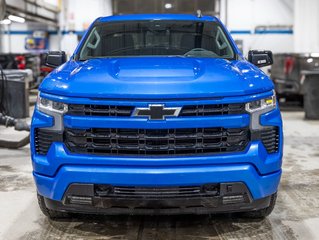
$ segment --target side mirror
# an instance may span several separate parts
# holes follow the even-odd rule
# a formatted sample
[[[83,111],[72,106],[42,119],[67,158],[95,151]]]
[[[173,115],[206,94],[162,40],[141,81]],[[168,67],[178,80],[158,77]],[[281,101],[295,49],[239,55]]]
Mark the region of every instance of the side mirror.
[[[51,51],[49,52],[48,53],[46,57],[45,64],[45,65],[52,68],[55,68],[65,63],[66,61],[66,55],[64,51]]]
[[[268,66],[273,64],[273,56],[271,51],[267,51],[263,50],[264,51],[254,50],[250,50],[248,54],[248,61],[255,65],[255,66],[259,67],[263,67]]]

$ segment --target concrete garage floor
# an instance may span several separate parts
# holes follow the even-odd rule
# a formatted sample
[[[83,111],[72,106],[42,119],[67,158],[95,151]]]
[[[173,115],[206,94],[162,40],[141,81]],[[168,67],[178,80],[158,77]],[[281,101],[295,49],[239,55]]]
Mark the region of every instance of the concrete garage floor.
[[[49,220],[42,215],[37,205],[35,188],[33,182],[28,147],[18,150],[12,150],[0,149],[0,239],[24,239],[28,240],[35,239],[130,239],[181,239],[185,240],[194,239],[290,239],[319,239],[319,121],[304,121],[304,112],[284,112],[285,145],[283,170],[284,170],[276,206],[272,215],[264,220],[248,220],[229,215],[195,216],[182,216],[158,217],[154,216],[136,217],[82,217],[74,219],[55,221]],[[0,128],[0,139],[4,136],[12,137],[11,130]]]

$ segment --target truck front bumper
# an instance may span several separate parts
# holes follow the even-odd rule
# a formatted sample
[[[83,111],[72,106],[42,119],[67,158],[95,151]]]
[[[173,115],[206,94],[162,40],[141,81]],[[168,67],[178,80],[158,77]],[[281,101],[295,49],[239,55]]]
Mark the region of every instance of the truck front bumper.
[[[194,214],[204,214],[213,213],[254,211],[266,208],[270,206],[272,199],[276,197],[276,194],[256,200],[253,200],[248,189],[244,183],[233,183],[210,184],[206,184],[200,187],[170,187],[154,188],[118,187],[114,187],[110,185],[81,184],[73,184],[69,186],[62,201],[56,201],[48,198],[44,198],[44,202],[47,208],[57,211],[62,211],[78,213],[105,214],[124,214],[137,215],[141,214],[146,215]]]
[[[63,166],[55,177],[48,177],[33,173],[39,194],[45,197],[45,203],[48,208],[53,210],[80,213],[105,214],[145,214],[149,215],[185,214],[202,214],[228,212],[254,211],[268,207],[270,203],[272,195],[276,193],[281,175],[281,170],[267,175],[260,175],[251,164],[233,164],[231,165],[187,167],[153,168],[136,168],[84,166]],[[133,190],[139,185],[154,190],[154,186],[168,189],[172,186],[198,186],[202,189],[211,183],[217,183],[218,188],[213,196],[203,193],[196,196],[168,196],[158,195],[157,199],[146,194],[138,197],[133,196],[130,190],[126,196],[108,196],[108,194],[96,194],[95,188],[100,184],[108,186],[131,186]]]
[[[281,175],[281,170],[265,175],[261,175],[252,164],[246,163],[241,164],[225,164],[200,166],[156,167],[125,167],[121,166],[117,167],[107,166],[86,166],[72,165],[62,166],[56,175],[52,177],[42,175],[34,172],[34,177],[39,194],[47,198],[58,201],[63,201],[66,192],[69,186],[74,183],[91,184],[107,184],[115,186],[141,186],[145,187],[184,186],[199,186],[211,183],[226,183],[230,184],[236,182],[242,183],[247,187],[250,197],[255,200],[267,197],[275,193],[278,187]]]

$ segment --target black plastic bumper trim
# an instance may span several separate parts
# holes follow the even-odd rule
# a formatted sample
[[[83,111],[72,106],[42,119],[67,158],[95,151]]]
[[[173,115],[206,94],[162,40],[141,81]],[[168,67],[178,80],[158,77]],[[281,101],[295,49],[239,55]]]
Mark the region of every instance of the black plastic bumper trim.
[[[102,197],[97,195],[92,184],[72,184],[68,189],[62,201],[57,201],[45,198],[45,203],[48,208],[56,211],[78,213],[116,215],[165,215],[188,214],[204,214],[234,212],[252,211],[262,209],[268,207],[270,203],[271,196],[266,197],[261,199],[253,200],[245,184],[241,183],[221,183],[218,193],[213,196],[209,194],[201,193],[201,195],[190,197],[183,197],[173,196],[169,198],[165,197],[151,198],[147,196],[142,197],[127,197],[123,198],[112,195]],[[82,204],[73,202],[75,201],[82,201]]]

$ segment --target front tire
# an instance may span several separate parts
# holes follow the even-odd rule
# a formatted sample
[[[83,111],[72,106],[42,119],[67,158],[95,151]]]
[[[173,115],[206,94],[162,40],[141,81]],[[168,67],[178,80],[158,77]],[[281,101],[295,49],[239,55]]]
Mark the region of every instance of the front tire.
[[[270,215],[273,210],[275,206],[277,197],[277,193],[276,193],[272,195],[271,194],[271,198],[269,206],[263,209],[258,210],[256,211],[252,211],[240,213],[242,214],[240,215],[246,218],[256,219],[260,218],[264,218]]]
[[[71,216],[69,214],[65,212],[61,212],[53,210],[48,209],[46,206],[45,202],[44,197],[38,194],[37,195],[38,202],[40,209],[44,215],[51,219],[67,218]]]

